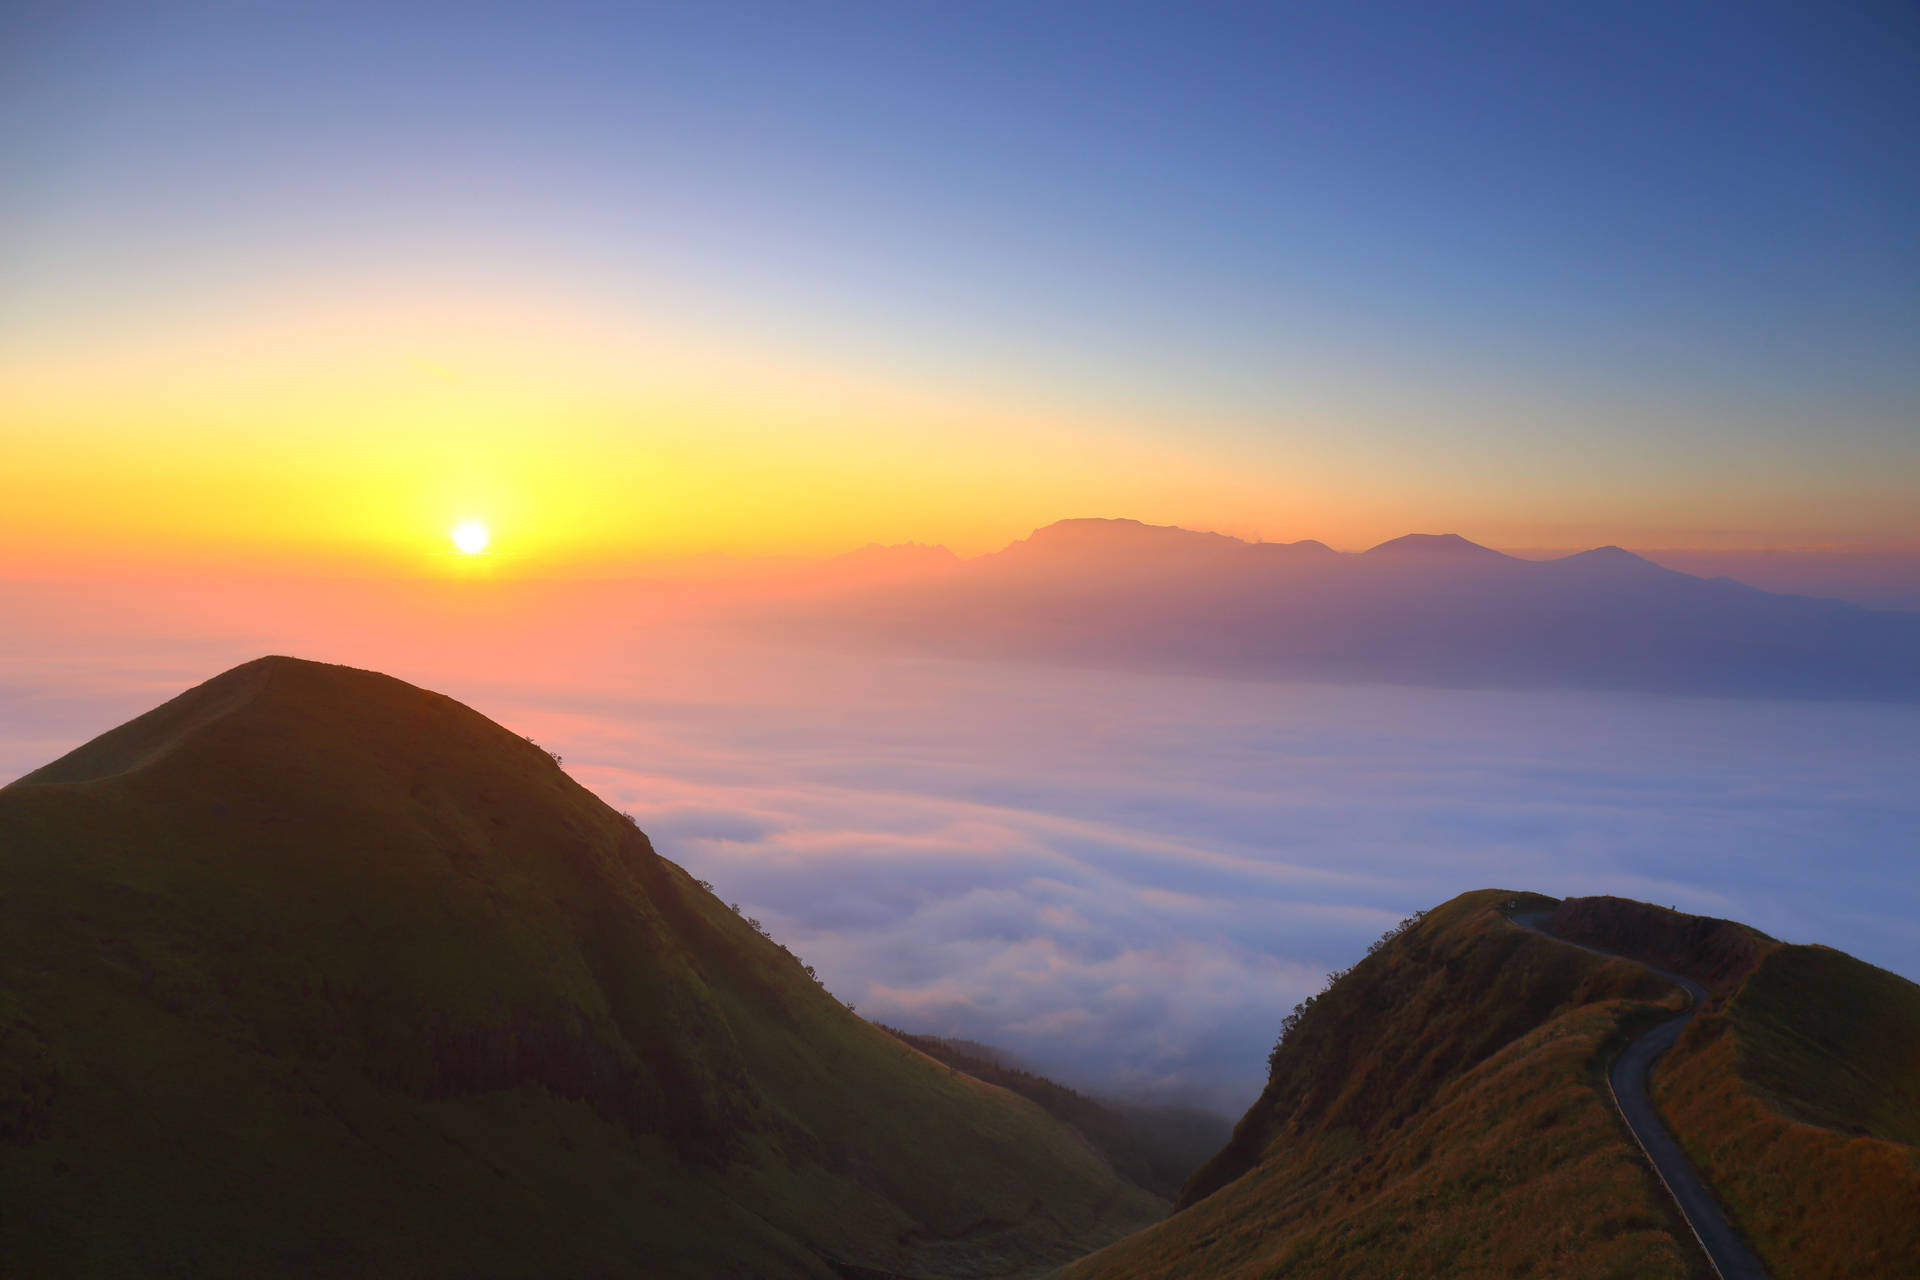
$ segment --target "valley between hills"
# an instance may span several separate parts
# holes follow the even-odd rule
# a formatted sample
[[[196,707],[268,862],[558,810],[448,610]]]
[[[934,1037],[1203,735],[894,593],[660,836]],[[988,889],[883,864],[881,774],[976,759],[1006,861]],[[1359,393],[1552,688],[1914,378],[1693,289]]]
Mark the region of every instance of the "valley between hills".
[[[1607,1071],[1622,1049],[1662,1026],[1676,1037],[1649,1072],[1648,1100],[1763,1275],[1798,1278],[1901,1276],[1920,1268],[1920,987],[1827,947],[1785,944],[1741,925],[1615,898],[1557,899],[1499,888],[1465,892],[1393,930],[1286,1021],[1260,1098],[1217,1144],[1199,1124],[1114,1110],[972,1047],[869,1024],[821,986],[800,960],[673,863],[538,747],[452,700],[373,672],[269,657],[226,672],[0,790],[0,1273],[27,1276],[594,1276],[859,1278],[1389,1276],[1707,1277],[1713,1268],[1610,1098]]]

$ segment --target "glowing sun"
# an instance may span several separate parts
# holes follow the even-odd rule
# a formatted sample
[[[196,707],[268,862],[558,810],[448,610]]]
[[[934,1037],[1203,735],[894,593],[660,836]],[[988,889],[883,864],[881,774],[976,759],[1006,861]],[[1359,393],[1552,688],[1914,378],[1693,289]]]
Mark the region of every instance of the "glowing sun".
[[[490,541],[489,532],[485,524],[477,520],[464,520],[454,526],[451,532],[452,541],[461,554],[476,555],[485,551]]]

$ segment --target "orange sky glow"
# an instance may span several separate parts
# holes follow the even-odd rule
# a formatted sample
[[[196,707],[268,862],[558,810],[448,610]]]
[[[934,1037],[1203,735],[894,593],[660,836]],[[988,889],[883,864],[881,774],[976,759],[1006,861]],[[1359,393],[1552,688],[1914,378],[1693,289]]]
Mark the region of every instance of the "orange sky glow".
[[[694,554],[824,555],[872,542],[939,542],[970,555],[1072,514],[1121,515],[1278,541],[1308,537],[1356,548],[1415,529],[1452,529],[1491,544],[1568,547],[1637,540],[1644,545],[1761,546],[1911,541],[1896,494],[1823,493],[1816,477],[1756,512],[1750,494],[1703,489],[1677,510],[1673,484],[1620,485],[1603,464],[1553,481],[1535,459],[1478,458],[1473,467],[1407,459],[1319,422],[1273,423],[1257,446],[1186,445],[1178,423],[1125,406],[1022,402],[808,361],[805,352],[750,350],[586,307],[507,308],[468,298],[400,307],[389,298],[347,297],[186,321],[167,315],[102,338],[14,346],[1,368],[9,465],[0,476],[0,530],[12,576],[176,564],[408,575],[472,572],[447,564],[451,526],[472,517],[491,530],[494,574],[617,573],[640,563]]]
[[[1536,23],[1456,22],[1418,5],[1394,23],[1280,5],[1206,23],[1093,7],[957,7],[888,23],[771,8],[743,25],[721,5],[557,13],[550,6],[372,7],[291,6],[145,6],[108,16],[34,5],[1,21],[0,107],[18,124],[0,143],[0,577],[226,568],[304,575],[614,577],[685,556],[817,556],[908,540],[986,553],[1060,518],[1106,516],[1355,550],[1416,530],[1519,548],[1920,548],[1914,93],[1906,43],[1861,14],[1758,19],[1705,12],[1649,28],[1604,6]],[[485,565],[451,566],[449,529],[472,518],[491,530]],[[1102,39],[1131,52],[1085,61]]]

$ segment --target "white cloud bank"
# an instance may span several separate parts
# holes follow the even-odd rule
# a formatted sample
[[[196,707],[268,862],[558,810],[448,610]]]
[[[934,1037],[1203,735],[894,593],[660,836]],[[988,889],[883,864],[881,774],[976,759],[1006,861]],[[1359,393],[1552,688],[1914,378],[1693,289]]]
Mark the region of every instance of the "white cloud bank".
[[[1910,975],[1920,974],[1920,800],[1911,785],[1920,752],[1920,708],[1870,705],[1288,686],[1004,666],[852,663],[825,677],[812,656],[813,695],[782,702],[603,703],[588,713],[528,697],[517,710],[563,747],[575,776],[638,817],[659,848],[764,921],[869,1017],[1001,1045],[1055,1072],[1114,1091],[1182,1092],[1234,1111],[1258,1091],[1266,1050],[1286,1009],[1403,915],[1474,887],[1499,886],[1568,894],[1616,893],[1744,920],[1786,939],[1828,942]]]
[[[220,637],[117,629],[60,654],[22,642],[0,655],[0,779],[22,772],[230,664],[272,649],[372,666],[445,691],[562,753],[573,776],[637,818],[660,850],[761,920],[867,1017],[996,1044],[1073,1081],[1116,1092],[1188,1097],[1236,1114],[1259,1089],[1266,1051],[1286,1010],[1403,915],[1477,886],[1621,894],[1743,920],[1789,940],[1826,942],[1912,977],[1920,975],[1920,707],[1559,693],[1477,693],[1303,686],[735,647],[716,634],[629,628],[584,659],[502,663],[480,637],[370,641],[350,627],[323,633],[296,618]]]

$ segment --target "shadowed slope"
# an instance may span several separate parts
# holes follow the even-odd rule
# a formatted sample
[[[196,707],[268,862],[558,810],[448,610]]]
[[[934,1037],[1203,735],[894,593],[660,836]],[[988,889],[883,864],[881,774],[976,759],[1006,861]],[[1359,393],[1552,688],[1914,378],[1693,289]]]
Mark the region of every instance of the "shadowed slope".
[[[1120,1181],[1084,1144],[1025,1100],[940,1068],[849,1013],[789,956],[650,848],[644,835],[569,779],[546,753],[451,700],[366,671],[266,658],[225,674],[0,791],[0,1203],[0,1254],[19,1274],[356,1272],[390,1274],[828,1275],[829,1257],[921,1275],[1004,1275],[1060,1261],[1155,1216],[1156,1202]]]
[[[1717,1004],[1738,987],[1779,943],[1756,930],[1733,921],[1694,915],[1610,895],[1564,899],[1544,922],[1548,932],[1573,942],[1631,957],[1643,963],[1694,979],[1708,988]]]
[[[887,1026],[888,1033],[947,1066],[1030,1099],[1055,1118],[1087,1139],[1121,1175],[1154,1194],[1176,1196],[1187,1177],[1220,1148],[1230,1127],[1224,1117],[1195,1109],[1133,1105],[1092,1098],[1013,1064],[1000,1051],[969,1041],[911,1033]]]

